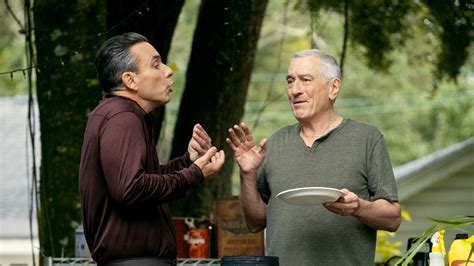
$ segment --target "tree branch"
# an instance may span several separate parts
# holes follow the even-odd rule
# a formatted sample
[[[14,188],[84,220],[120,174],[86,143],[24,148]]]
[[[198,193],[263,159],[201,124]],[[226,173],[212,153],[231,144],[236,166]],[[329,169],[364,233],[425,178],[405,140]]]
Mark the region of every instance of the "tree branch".
[[[349,0],[344,0],[344,31],[343,44],[340,62],[341,73],[341,77],[342,79],[344,63],[346,55],[347,49],[347,45],[349,37]]]
[[[25,30],[24,27],[21,22],[17,17],[11,7],[9,3],[9,0],[5,0],[5,4],[8,11],[11,15],[15,21],[19,26],[21,31],[24,31]]]

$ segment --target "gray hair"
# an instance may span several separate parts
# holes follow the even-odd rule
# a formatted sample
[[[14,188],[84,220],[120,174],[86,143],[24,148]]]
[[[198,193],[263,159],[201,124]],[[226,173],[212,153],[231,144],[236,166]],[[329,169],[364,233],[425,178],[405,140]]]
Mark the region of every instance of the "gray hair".
[[[104,92],[110,93],[116,90],[122,83],[121,75],[127,71],[137,72],[138,70],[137,61],[134,55],[131,54],[130,50],[133,45],[142,42],[148,42],[147,38],[137,33],[130,32],[122,35],[116,36],[109,39],[102,44],[96,56],[95,63],[99,81]]]
[[[320,59],[321,70],[323,75],[326,79],[327,80],[333,79],[334,78],[341,79],[341,70],[335,58],[329,54],[323,51],[316,49],[311,49],[309,50],[303,50],[295,53],[290,57],[293,58],[298,58],[310,56],[318,56]]]

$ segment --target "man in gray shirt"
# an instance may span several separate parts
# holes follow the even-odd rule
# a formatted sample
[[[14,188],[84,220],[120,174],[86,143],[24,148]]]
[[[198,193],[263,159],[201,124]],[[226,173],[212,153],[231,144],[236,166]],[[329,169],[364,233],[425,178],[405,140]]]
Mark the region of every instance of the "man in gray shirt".
[[[319,50],[307,50],[293,54],[286,79],[288,86],[287,94],[293,114],[298,123],[280,129],[267,140],[263,139],[257,146],[249,129],[244,122],[229,129],[228,144],[233,151],[240,169],[241,191],[241,202],[248,229],[253,232],[258,232],[266,228],[266,254],[279,257],[281,265],[374,265],[376,230],[396,231],[400,224],[401,218],[396,185],[391,164],[383,136],[374,126],[342,117],[334,111],[334,103],[338,95],[341,83],[339,66],[333,57]],[[300,187],[328,187],[341,189],[343,194],[337,201],[311,206],[292,206],[274,197],[282,191]]]

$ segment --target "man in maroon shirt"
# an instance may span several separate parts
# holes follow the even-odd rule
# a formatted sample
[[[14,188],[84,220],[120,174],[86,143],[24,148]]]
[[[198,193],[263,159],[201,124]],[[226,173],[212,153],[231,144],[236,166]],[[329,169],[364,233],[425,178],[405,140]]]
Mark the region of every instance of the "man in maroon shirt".
[[[161,61],[160,55],[144,36],[134,33],[127,33],[107,40],[98,51],[95,62],[99,80],[106,96],[102,102],[90,113],[85,132],[80,167],[79,184],[85,236],[93,258],[100,265],[176,265],[177,246],[172,219],[168,203],[184,194],[187,189],[198,185],[221,169],[224,162],[224,153],[211,146],[211,139],[203,128],[198,124],[194,127],[187,154],[172,160],[167,165],[160,165],[153,138],[152,119],[150,111],[169,102],[171,98],[172,88],[172,70]]]

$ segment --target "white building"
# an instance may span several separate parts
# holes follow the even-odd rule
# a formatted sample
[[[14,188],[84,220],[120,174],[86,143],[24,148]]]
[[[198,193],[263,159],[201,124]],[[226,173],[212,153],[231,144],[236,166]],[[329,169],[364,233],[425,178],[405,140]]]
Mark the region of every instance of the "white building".
[[[33,252],[38,259],[38,250],[39,245],[38,240],[36,213],[33,206],[31,216],[31,231],[30,228],[30,205],[32,196],[31,193],[32,182],[31,178],[32,154],[31,142],[29,140],[27,112],[28,100],[27,96],[19,96],[15,97],[0,97],[0,199],[0,265],[14,265],[18,266],[23,265],[33,265]],[[36,117],[36,123],[35,127],[36,133],[36,154],[38,159],[40,154],[39,135],[38,109],[35,109]]]

